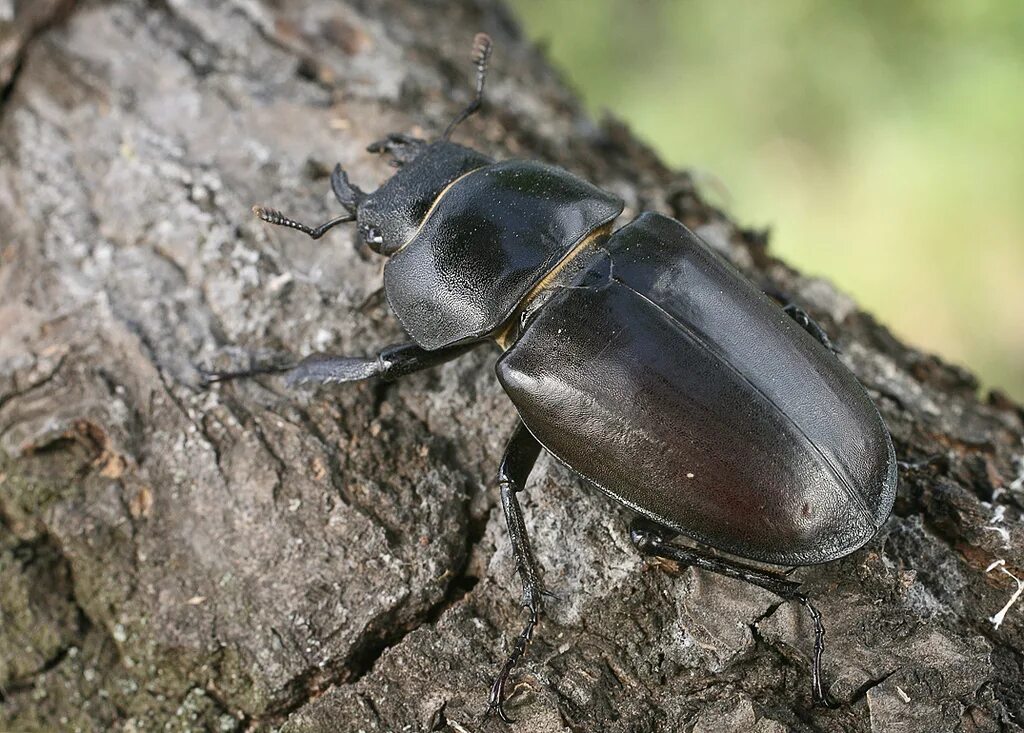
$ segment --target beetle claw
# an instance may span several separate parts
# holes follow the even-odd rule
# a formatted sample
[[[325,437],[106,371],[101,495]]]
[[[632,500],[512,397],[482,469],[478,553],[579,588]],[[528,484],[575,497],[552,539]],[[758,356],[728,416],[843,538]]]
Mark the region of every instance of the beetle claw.
[[[495,712],[501,720],[507,724],[511,724],[516,721],[509,717],[505,711],[503,706],[505,697],[505,688],[514,663],[513,659],[509,658],[503,666],[493,683],[490,691],[488,707],[485,717]]]
[[[829,696],[827,692],[821,692],[820,695],[816,693],[813,697],[813,701],[816,706],[831,710],[840,708],[840,705],[836,701]]]

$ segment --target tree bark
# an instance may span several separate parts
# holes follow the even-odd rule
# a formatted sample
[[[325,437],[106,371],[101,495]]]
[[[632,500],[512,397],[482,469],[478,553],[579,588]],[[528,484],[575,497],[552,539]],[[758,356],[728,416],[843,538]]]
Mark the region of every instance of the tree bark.
[[[255,222],[248,207],[265,202],[312,223],[337,214],[325,174],[340,159],[356,183],[372,189],[391,171],[364,147],[392,131],[436,135],[471,94],[470,41],[478,29],[492,33],[496,48],[485,111],[462,125],[455,138],[497,157],[535,157],[570,169],[625,198],[628,217],[651,208],[680,218],[758,282],[792,294],[824,325],[878,405],[904,461],[895,514],[868,547],[841,561],[797,571],[828,624],[825,677],[840,708],[814,709],[810,700],[811,627],[802,610],[746,583],[640,560],[627,538],[629,516],[554,461],[542,458],[524,497],[527,525],[552,598],[507,705],[521,731],[1017,731],[1024,725],[1024,601],[993,622],[1024,576],[1024,411],[996,393],[980,399],[973,376],[904,345],[828,283],[803,277],[769,255],[764,234],[743,229],[704,202],[688,175],[669,169],[613,119],[594,125],[498,2],[412,3],[141,0],[65,3],[17,3],[0,31],[0,562],[0,728],[7,730],[504,730],[494,718],[483,719],[487,689],[523,619],[494,473],[516,415],[491,373],[496,352],[486,349],[405,381],[292,392],[272,377],[201,389],[196,364],[226,368],[314,351],[365,354],[403,338],[381,295],[381,260],[340,230],[317,242]]]

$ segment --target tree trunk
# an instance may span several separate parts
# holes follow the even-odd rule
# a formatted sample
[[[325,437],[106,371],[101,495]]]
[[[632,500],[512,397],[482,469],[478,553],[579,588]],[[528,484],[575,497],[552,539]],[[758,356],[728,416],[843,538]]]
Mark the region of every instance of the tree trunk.
[[[469,731],[505,729],[484,713],[488,686],[524,619],[494,473],[516,414],[492,375],[495,351],[485,348],[440,368],[402,380],[296,392],[270,377],[201,389],[196,364],[228,368],[317,351],[363,354],[403,338],[381,295],[381,259],[357,245],[351,228],[316,241],[254,221],[249,206],[266,202],[310,223],[338,214],[325,174],[340,159],[356,182],[372,189],[391,172],[365,145],[395,130],[435,136],[472,93],[469,47],[475,31],[491,32],[495,46],[486,110],[463,125],[455,137],[497,157],[536,157],[572,170],[626,199],[628,217],[649,208],[678,217],[759,282],[790,293],[826,327],[878,405],[904,461],[895,514],[868,547],[839,562],[797,571],[829,628],[825,673],[838,709],[814,709],[810,699],[811,626],[801,609],[743,582],[640,560],[627,539],[628,515],[554,461],[542,458],[524,497],[528,528],[552,598],[507,706],[521,731],[1020,731],[1024,715],[1024,601],[993,622],[1024,576],[1023,410],[997,394],[979,401],[973,376],[905,346],[829,284],[802,277],[767,254],[765,235],[743,229],[704,203],[687,174],[669,170],[614,120],[594,125],[498,2],[416,3],[130,0],[118,3],[20,2],[0,28],[0,609],[0,728],[7,730],[108,730]]]

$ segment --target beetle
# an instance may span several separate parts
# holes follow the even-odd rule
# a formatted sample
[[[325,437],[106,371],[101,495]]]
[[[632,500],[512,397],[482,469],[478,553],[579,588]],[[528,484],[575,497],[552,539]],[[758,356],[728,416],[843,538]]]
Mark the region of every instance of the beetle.
[[[629,536],[640,553],[744,580],[806,607],[816,629],[811,673],[813,701],[831,704],[821,677],[825,630],[818,611],[796,581],[742,560],[787,568],[831,562],[858,550],[875,535],[893,509],[898,466],[889,432],[865,390],[837,357],[825,332],[798,306],[777,304],[677,220],[649,211],[615,230],[624,202],[563,169],[529,160],[498,161],[449,140],[454,128],[481,108],[492,41],[483,33],[474,41],[475,96],[435,142],[395,133],[369,146],[368,151],[390,155],[398,172],[369,194],[353,184],[339,164],[331,175],[331,187],[345,213],[313,228],[270,208],[253,207],[259,219],[319,238],[338,224],[354,221],[364,243],[383,256],[386,300],[411,339],[368,358],[315,354],[290,367],[211,374],[210,381],[286,370],[289,384],[351,382],[375,377],[393,379],[451,360],[489,341],[504,350],[496,364],[496,376],[520,415],[498,468],[500,494],[528,618],[491,686],[488,708],[507,722],[505,688],[543,613],[544,590],[518,499],[542,448],[598,489],[636,512]]]

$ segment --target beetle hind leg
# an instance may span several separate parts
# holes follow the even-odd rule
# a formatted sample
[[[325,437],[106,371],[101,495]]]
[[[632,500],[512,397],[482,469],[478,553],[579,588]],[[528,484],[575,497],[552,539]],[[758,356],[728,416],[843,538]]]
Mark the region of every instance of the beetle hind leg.
[[[526,624],[514,643],[512,649],[492,685],[489,698],[488,712],[496,712],[505,723],[515,722],[504,712],[505,687],[514,668],[525,653],[543,611],[543,598],[545,594],[539,574],[539,569],[529,544],[523,513],[518,501],[516,494],[524,489],[528,477],[539,455],[541,446],[520,420],[507,446],[499,470],[501,499],[518,572],[522,581],[522,605],[530,613]]]
[[[742,580],[767,590],[786,601],[797,601],[807,609],[815,628],[815,637],[812,664],[812,693],[814,702],[827,707],[835,707],[823,685],[822,662],[825,646],[825,630],[820,613],[807,596],[799,591],[800,583],[789,580],[784,577],[736,562],[706,554],[693,548],[672,544],[667,541],[674,533],[645,520],[636,520],[631,527],[631,540],[641,554],[675,561],[683,565],[690,565],[728,577]]]

